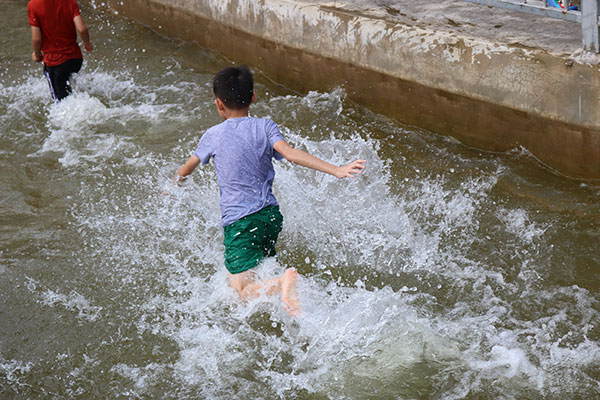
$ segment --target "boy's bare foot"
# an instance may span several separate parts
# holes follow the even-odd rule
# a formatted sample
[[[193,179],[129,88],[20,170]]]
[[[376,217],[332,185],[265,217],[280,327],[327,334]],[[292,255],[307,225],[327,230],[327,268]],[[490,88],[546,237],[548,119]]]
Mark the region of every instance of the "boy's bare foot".
[[[283,276],[282,285],[282,300],[284,304],[284,307],[288,313],[292,316],[298,316],[301,312],[298,295],[296,287],[297,280],[298,276],[298,272],[295,269],[291,268],[286,270]]]

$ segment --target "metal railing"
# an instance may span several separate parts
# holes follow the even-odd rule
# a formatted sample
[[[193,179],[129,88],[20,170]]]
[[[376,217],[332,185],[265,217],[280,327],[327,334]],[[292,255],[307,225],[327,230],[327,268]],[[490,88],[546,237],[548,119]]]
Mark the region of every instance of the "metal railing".
[[[468,2],[512,10],[575,22],[581,23],[582,29],[582,45],[585,50],[600,53],[599,34],[599,18],[600,0],[581,0],[581,11],[567,10],[550,6],[548,3],[557,1],[547,0],[517,0],[513,1],[507,0],[462,0]]]

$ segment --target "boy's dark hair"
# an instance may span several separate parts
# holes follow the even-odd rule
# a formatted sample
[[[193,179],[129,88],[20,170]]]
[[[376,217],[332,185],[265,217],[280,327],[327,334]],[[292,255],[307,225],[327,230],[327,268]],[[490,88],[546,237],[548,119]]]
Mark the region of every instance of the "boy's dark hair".
[[[227,108],[237,110],[243,109],[249,107],[253,96],[253,77],[251,72],[243,65],[238,67],[229,67],[225,68],[216,74],[213,79],[213,91],[215,96],[222,101]]]

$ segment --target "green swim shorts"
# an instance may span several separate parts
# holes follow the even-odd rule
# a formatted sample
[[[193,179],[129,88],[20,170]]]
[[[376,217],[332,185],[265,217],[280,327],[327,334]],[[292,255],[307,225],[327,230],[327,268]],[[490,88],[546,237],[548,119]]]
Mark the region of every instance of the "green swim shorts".
[[[283,217],[280,212],[278,206],[267,206],[257,212],[244,217],[237,221],[224,227],[224,239],[225,251],[224,255],[226,268],[232,274],[238,274],[248,270],[256,266],[265,257],[276,256],[275,245],[282,228]]]

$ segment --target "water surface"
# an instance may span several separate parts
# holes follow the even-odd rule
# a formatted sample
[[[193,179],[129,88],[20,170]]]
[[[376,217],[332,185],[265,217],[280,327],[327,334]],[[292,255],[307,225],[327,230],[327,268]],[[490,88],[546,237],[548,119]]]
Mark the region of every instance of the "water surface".
[[[283,162],[277,162],[275,192],[286,220],[279,244],[279,263],[269,259],[259,270],[265,277],[293,265],[303,274],[299,284],[303,315],[291,320],[276,299],[263,298],[243,305],[226,285],[217,188],[213,166],[199,168],[183,188],[172,186],[171,179],[207,128],[219,122],[209,81],[214,73],[233,62],[193,44],[165,38],[135,23],[88,6],[81,6],[96,46],[77,78],[74,96],[52,105],[40,65],[32,65],[25,1],[3,0],[0,84],[1,241],[0,254],[0,398],[124,398],[403,399],[522,398],[535,399],[596,398],[600,396],[600,255],[600,188],[555,176],[523,151],[496,155],[469,149],[446,138],[400,124],[350,102],[341,90],[300,94],[281,87],[256,70],[257,100],[250,113],[276,120],[289,143],[335,163],[365,157],[368,166],[364,174],[354,180],[341,180]]]

